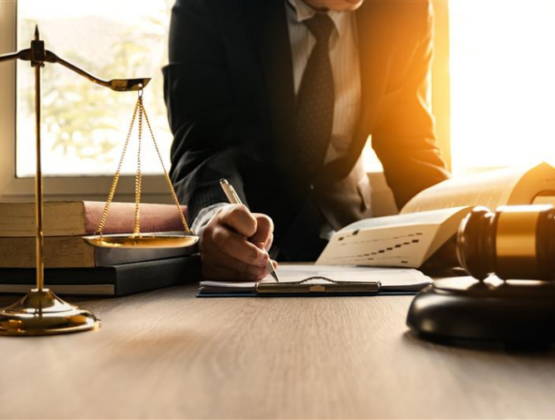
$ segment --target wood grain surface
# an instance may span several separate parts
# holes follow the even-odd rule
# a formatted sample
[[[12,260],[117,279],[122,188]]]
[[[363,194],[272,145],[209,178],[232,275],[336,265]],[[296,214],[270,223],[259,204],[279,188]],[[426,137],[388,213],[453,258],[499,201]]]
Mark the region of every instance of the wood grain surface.
[[[191,285],[111,300],[68,299],[92,311],[104,321],[99,331],[63,336],[28,338],[0,338],[0,417],[6,418],[297,418],[543,418],[555,416],[555,402],[552,396],[555,379],[555,352],[537,353],[508,353],[502,350],[446,347],[421,341],[407,332],[404,320],[412,297],[290,298],[195,298],[196,287]],[[2,306],[13,301],[13,297],[0,299]]]

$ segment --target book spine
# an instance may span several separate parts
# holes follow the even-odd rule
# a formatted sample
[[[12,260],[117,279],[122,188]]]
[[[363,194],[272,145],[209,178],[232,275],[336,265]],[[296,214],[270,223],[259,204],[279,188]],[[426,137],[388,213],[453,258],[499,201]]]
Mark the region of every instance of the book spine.
[[[46,237],[44,240],[44,263],[46,268],[95,267],[95,248],[86,244],[84,240],[79,237]],[[34,238],[20,237],[12,237],[8,238],[0,238],[0,268],[34,268],[36,264],[35,253],[35,243]]]
[[[94,234],[98,229],[105,204],[101,202],[74,201],[70,202],[46,202],[44,209],[44,236],[73,236]],[[34,237],[34,203],[0,203],[0,237]],[[140,205],[140,214],[141,232],[160,232],[185,231],[175,205],[146,203]],[[112,203],[106,221],[103,233],[107,234],[124,233],[132,233],[134,224],[134,203]],[[182,206],[182,209],[186,216],[186,206]]]
[[[118,279],[115,294],[118,296],[123,296],[135,293],[148,291],[161,288],[180,285],[201,280],[201,271],[200,258],[197,256],[183,258],[176,258],[164,260],[163,270],[158,262],[145,263],[141,268],[141,275],[137,276],[134,270],[130,269],[127,265],[118,266]]]
[[[184,231],[184,228],[179,217],[178,211],[176,207],[172,205],[162,204],[140,204],[140,222],[141,232],[159,232]],[[107,234],[118,233],[129,233],[133,232],[134,222],[134,203],[112,203],[104,226],[103,233]],[[86,234],[94,234],[98,229],[104,208],[104,203],[98,202],[85,202],[84,221],[84,230]],[[182,210],[186,215],[186,206],[182,206]]]
[[[45,269],[45,286],[62,291],[62,294],[81,295],[123,296],[135,293],[143,292],[165,287],[174,286],[199,281],[201,277],[201,268],[199,255],[194,255],[186,257],[172,258],[154,261],[120,265],[109,267],[85,268]],[[1,268],[0,273],[0,293],[27,292],[35,283],[35,270],[28,268]]]

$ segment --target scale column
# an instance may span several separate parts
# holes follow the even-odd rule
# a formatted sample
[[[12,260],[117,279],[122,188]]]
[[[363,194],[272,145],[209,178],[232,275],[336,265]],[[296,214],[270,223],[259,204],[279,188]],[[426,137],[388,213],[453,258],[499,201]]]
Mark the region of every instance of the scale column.
[[[35,205],[36,247],[36,285],[38,290],[44,290],[44,261],[43,256],[44,242],[43,219],[43,181],[41,163],[42,162],[41,149],[41,69],[44,65],[45,55],[46,57],[44,42],[40,40],[38,26],[35,27],[35,38],[31,43],[31,64],[35,69],[35,100],[36,146],[36,165],[35,188]]]

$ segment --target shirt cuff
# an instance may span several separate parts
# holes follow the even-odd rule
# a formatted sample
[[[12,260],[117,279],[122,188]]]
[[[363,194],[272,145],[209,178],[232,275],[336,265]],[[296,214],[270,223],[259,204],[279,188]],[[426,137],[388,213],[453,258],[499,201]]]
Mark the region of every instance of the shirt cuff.
[[[222,206],[229,205],[229,203],[222,202],[216,203],[204,208],[199,212],[192,225],[191,230],[201,239],[205,226],[209,223],[211,219]],[[199,240],[199,248],[202,246]]]

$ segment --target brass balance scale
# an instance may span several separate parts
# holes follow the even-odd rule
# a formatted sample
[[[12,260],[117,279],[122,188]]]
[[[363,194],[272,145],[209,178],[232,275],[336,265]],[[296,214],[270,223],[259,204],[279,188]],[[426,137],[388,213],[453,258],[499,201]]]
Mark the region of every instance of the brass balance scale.
[[[44,245],[43,214],[43,179],[41,165],[41,69],[48,63],[58,63],[97,84],[119,92],[138,91],[138,98],[119,164],[115,174],[98,228],[94,235],[83,238],[92,246],[115,248],[172,248],[193,246],[199,238],[190,230],[166,170],[143,103],[143,89],[150,82],[151,78],[102,80],[68,62],[45,48],[45,43],[40,39],[38,27],[35,28],[35,36],[30,48],[13,53],[0,55],[0,62],[16,60],[30,61],[31,65],[35,70],[36,167],[35,186],[36,288],[31,289],[25,297],[14,304],[0,311],[0,335],[24,336],[61,334],[93,330],[100,327],[100,320],[87,310],[81,309],[64,301],[58,297],[44,285],[44,270],[43,249]],[[184,232],[160,233],[140,233],[141,172],[141,145],[145,122],[164,172],[165,178],[183,226]],[[135,208],[133,233],[127,234],[104,235],[103,231],[120,176],[122,166],[136,120],[138,123],[138,141],[137,170],[135,178]]]

